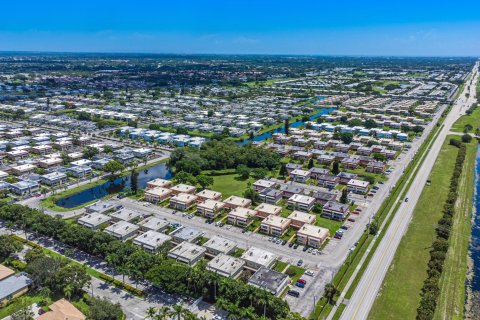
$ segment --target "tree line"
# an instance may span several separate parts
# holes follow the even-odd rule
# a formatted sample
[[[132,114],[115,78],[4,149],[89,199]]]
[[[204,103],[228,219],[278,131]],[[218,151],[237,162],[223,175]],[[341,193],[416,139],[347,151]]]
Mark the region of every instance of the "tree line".
[[[168,163],[170,167],[174,167],[177,172],[183,171],[195,175],[200,174],[202,170],[211,170],[234,169],[240,165],[244,165],[250,168],[264,168],[270,170],[279,166],[280,157],[279,155],[267,149],[250,144],[241,146],[232,141],[226,140],[212,140],[203,144],[201,148],[179,148],[172,152]]]
[[[433,242],[428,265],[427,276],[422,288],[420,305],[417,309],[417,319],[422,320],[433,319],[440,292],[439,282],[442,274],[445,261],[449,246],[449,239],[451,230],[453,223],[453,217],[455,213],[455,206],[458,196],[457,191],[466,155],[466,146],[457,140],[451,139],[450,144],[458,147],[459,149],[456,159],[455,166],[450,183],[448,197],[443,209],[443,214],[436,228],[436,240]]]
[[[6,221],[10,226],[14,226],[49,237],[69,245],[85,252],[103,259],[116,270],[131,277],[134,281],[141,281],[145,280],[169,293],[186,295],[196,298],[201,296],[204,300],[215,304],[220,308],[245,319],[285,319],[298,316],[290,313],[288,304],[283,300],[272,295],[266,291],[249,285],[241,281],[222,277],[215,273],[205,269],[206,265],[204,261],[192,267],[186,265],[167,258],[167,251],[165,247],[155,254],[147,253],[128,241],[122,242],[103,232],[91,230],[85,227],[75,224],[70,224],[57,217],[48,216],[35,209],[16,204],[11,205],[5,205],[0,208],[0,219]]]

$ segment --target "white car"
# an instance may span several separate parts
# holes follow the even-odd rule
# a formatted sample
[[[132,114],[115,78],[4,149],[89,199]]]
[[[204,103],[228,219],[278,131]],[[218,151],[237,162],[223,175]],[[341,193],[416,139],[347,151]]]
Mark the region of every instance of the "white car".
[[[305,273],[306,275],[311,276],[313,277],[315,274],[313,271],[307,270]]]

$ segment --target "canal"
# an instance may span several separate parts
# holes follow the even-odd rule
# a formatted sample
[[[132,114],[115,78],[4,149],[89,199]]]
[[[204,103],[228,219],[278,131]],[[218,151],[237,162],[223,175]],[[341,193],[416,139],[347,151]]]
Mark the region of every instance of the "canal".
[[[130,187],[130,175],[120,177],[112,181],[108,181],[102,184],[82,191],[67,197],[62,198],[56,201],[56,205],[65,208],[73,208],[97,199],[100,199],[108,195],[123,191]],[[140,171],[138,177],[138,189],[145,189],[147,182],[156,178],[171,179],[172,177],[172,172],[166,165],[166,163],[161,163]]]

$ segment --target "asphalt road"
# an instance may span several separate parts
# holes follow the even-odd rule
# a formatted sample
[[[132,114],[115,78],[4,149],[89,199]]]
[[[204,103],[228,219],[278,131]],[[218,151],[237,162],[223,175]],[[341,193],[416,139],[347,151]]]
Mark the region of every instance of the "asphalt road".
[[[360,281],[341,317],[342,320],[351,319],[360,320],[367,319],[372,306],[400,242],[407,229],[412,217],[413,211],[417,203],[421,193],[444,142],[453,124],[459,117],[465,113],[469,106],[475,102],[475,84],[470,87],[470,97],[466,97],[468,85],[456,101],[452,109],[447,116],[439,133],[417,174],[414,178],[413,182],[406,195],[410,200],[407,202],[403,201],[375,252]],[[478,73],[474,72],[475,76],[474,83],[478,80]],[[478,68],[478,64],[474,69]]]

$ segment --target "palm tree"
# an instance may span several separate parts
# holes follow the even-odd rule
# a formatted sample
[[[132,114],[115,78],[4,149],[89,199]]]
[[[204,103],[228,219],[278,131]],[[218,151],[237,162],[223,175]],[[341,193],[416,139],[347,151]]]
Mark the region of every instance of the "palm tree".
[[[183,316],[186,310],[181,304],[177,304],[173,306],[172,316],[176,316],[178,320],[182,319],[181,318],[181,316]]]
[[[70,300],[72,294],[74,289],[73,285],[69,284],[68,284],[63,288],[63,292],[64,294],[68,301],[69,300]]]
[[[164,307],[161,307],[155,317],[155,320],[164,320],[168,319],[171,315],[172,313],[170,307],[166,306],[162,306]]]
[[[332,304],[333,304],[334,300],[334,297],[337,292],[337,288],[331,283],[327,283],[325,287],[325,296],[326,296],[329,303]]]
[[[144,319],[154,319],[155,316],[157,312],[156,308],[153,307],[149,307],[147,310],[147,317]]]

